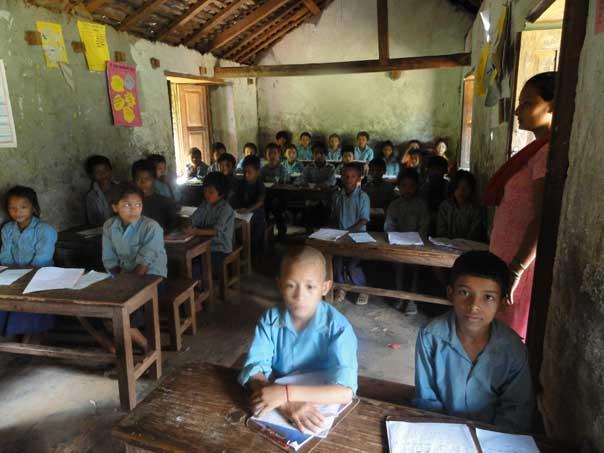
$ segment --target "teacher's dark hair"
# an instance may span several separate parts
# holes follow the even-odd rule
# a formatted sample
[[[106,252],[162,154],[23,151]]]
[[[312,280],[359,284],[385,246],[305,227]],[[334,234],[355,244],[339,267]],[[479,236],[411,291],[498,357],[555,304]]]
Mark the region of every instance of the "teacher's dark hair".
[[[553,101],[555,94],[556,83],[557,77],[557,72],[551,71],[553,72],[544,72],[536,75],[529,79],[526,83],[526,85],[530,85],[536,88],[539,92],[539,94],[546,102]]]

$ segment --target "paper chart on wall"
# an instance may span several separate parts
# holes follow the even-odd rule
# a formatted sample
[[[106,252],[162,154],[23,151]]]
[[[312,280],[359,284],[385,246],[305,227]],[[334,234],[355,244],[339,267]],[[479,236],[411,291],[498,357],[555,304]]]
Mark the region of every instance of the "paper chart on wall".
[[[88,22],[78,21],[77,24],[81,40],[84,43],[86,60],[90,71],[105,71],[106,67],[106,62],[110,59],[109,50],[106,37],[106,30],[104,25]]]
[[[17,139],[10,99],[7,82],[5,68],[3,60],[0,59],[0,148],[17,148]]]
[[[65,47],[61,24],[59,24],[41,21],[36,21],[36,27],[42,38],[42,45],[48,69],[49,68],[58,68],[60,63],[68,63],[68,59]]]

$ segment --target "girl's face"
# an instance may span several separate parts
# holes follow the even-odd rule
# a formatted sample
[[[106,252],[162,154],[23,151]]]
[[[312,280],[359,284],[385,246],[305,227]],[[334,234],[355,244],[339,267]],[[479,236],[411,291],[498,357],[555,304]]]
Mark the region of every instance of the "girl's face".
[[[8,201],[7,206],[9,217],[14,221],[21,227],[27,226],[30,222],[34,214],[34,209],[32,204],[27,198],[19,197],[11,197]]]
[[[354,159],[354,154],[349,152],[342,154],[342,160],[344,163],[348,163],[353,161]]]
[[[192,153],[190,156],[191,163],[196,167],[198,167],[201,163],[202,162],[201,155],[200,153]]]
[[[167,166],[165,162],[161,162],[156,164],[156,176],[158,179],[162,179],[167,173]]]
[[[388,146],[384,146],[382,151],[384,158],[389,159],[390,159],[393,154],[393,150],[392,146],[386,145]]]
[[[472,189],[470,185],[467,181],[462,179],[458,184],[454,192],[454,196],[456,203],[460,205],[464,204],[471,198],[472,194]]]
[[[290,163],[295,161],[297,157],[297,151],[295,148],[291,147],[286,150],[286,156],[288,160]]]
[[[128,225],[134,223],[141,217],[143,206],[143,199],[137,194],[134,193],[126,195],[119,200],[117,204],[113,204],[112,207],[113,211],[118,215],[124,225]]]
[[[203,189],[203,195],[205,200],[208,204],[212,205],[219,201],[221,197],[219,193],[214,186],[205,186]]]
[[[435,147],[436,154],[440,156],[444,156],[446,152],[447,148],[446,144],[443,142],[441,141],[436,144],[436,149]]]
[[[220,155],[221,154],[219,150],[215,150],[213,151],[212,152],[212,158],[213,162],[217,162],[217,160]]]
[[[308,147],[311,141],[311,139],[309,136],[305,135],[304,135],[300,137],[300,144],[305,147]]]
[[[226,176],[230,176],[233,172],[233,167],[231,163],[227,160],[224,160],[219,163],[219,169],[221,173],[222,173]]]
[[[518,118],[520,129],[534,132],[539,129],[546,128],[551,128],[553,113],[553,103],[550,101],[546,101],[542,98],[537,89],[530,84],[524,86],[521,92],[518,106],[515,113]]]
[[[329,141],[330,148],[334,150],[338,149],[340,145],[340,141],[338,137],[333,136],[333,137],[330,138]]]
[[[92,176],[93,180],[102,187],[107,187],[111,182],[112,172],[111,168],[104,164],[100,164],[93,167]]]
[[[368,140],[366,136],[362,135],[361,135],[357,137],[357,144],[360,149],[364,149],[367,145],[368,144]]]
[[[249,147],[245,147],[243,151],[244,155],[244,156],[248,157],[247,156],[255,154],[253,148]]]

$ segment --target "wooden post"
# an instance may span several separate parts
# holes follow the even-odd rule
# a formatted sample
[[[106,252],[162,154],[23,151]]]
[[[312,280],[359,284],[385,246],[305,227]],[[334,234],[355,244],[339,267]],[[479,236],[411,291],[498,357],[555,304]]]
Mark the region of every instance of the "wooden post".
[[[388,0],[377,0],[377,9],[378,31],[379,60],[381,64],[387,64],[389,58],[389,47],[388,24]]]

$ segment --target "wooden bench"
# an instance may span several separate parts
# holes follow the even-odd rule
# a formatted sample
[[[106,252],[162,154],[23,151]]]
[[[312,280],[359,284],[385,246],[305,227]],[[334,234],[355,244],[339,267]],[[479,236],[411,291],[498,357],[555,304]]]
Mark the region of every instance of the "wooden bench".
[[[237,247],[228,255],[223,260],[220,278],[220,288],[222,300],[226,301],[229,289],[232,287],[238,290],[240,286],[241,276],[241,263],[240,263],[243,246]]]
[[[182,350],[182,336],[189,328],[193,336],[197,331],[196,321],[195,298],[194,290],[198,282],[195,280],[187,278],[171,278],[166,281],[166,287],[165,294],[159,298],[160,307],[168,316],[170,339],[170,346],[177,351]],[[180,307],[188,303],[188,309],[184,309],[186,314],[181,322]]]

